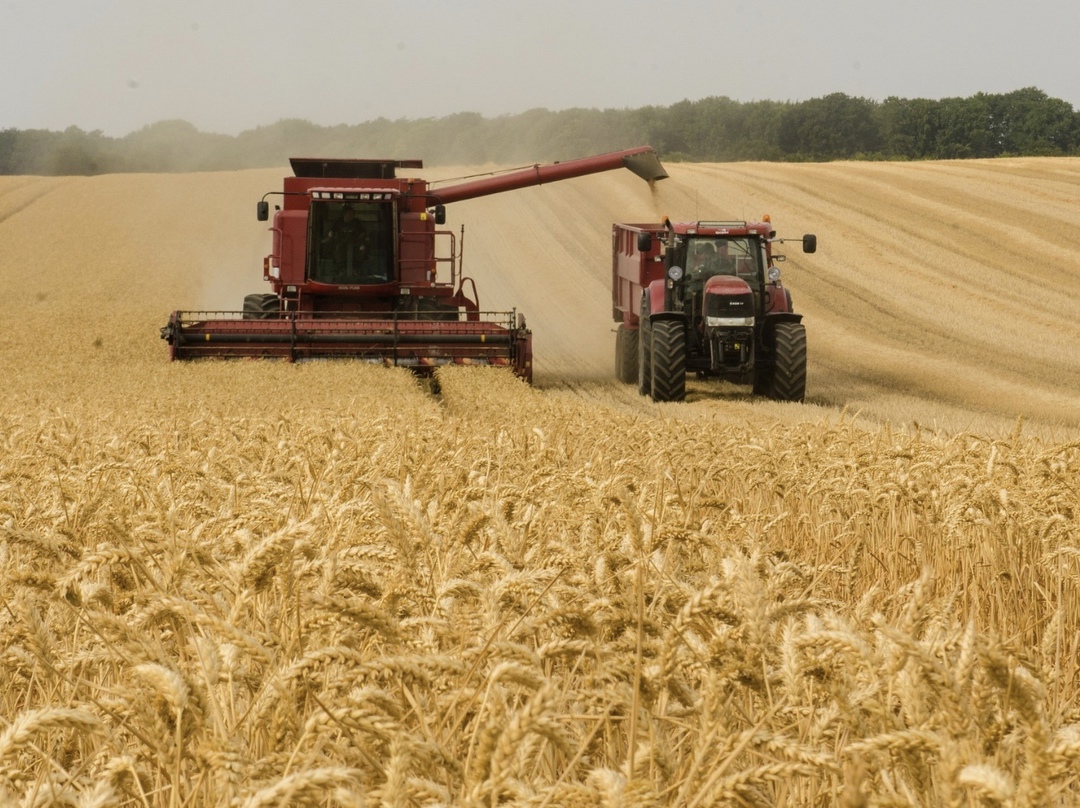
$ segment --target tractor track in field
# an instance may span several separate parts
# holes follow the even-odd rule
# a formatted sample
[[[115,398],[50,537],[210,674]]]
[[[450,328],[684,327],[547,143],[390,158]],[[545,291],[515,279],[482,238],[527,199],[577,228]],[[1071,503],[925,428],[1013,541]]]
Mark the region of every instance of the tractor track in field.
[[[17,178],[24,181],[12,184],[0,186],[0,225],[60,190],[72,180],[68,179],[56,179],[44,180],[40,178]]]

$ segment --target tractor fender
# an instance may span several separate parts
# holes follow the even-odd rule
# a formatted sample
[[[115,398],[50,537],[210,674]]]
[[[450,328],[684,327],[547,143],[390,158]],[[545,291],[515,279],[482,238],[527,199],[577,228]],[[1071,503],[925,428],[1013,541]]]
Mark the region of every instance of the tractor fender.
[[[662,279],[657,279],[649,283],[643,295],[642,316],[647,316],[653,321],[666,319],[685,321],[685,314],[680,311],[669,311],[665,305],[666,281]]]
[[[796,323],[801,322],[803,315],[791,312],[767,312],[763,324],[763,335],[768,341],[771,337],[776,325],[783,322],[789,322]]]
[[[790,293],[787,288],[776,284],[768,284],[765,289],[765,306],[768,314],[776,314],[789,313],[793,312],[793,307]]]
[[[665,289],[666,281],[663,279],[657,279],[650,282],[646,288],[644,298],[643,313],[651,316],[664,313]]]

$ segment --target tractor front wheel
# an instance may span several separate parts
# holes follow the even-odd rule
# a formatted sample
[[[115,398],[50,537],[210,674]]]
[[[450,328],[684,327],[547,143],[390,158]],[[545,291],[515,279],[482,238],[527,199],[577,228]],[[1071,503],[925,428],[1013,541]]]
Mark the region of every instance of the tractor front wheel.
[[[805,328],[802,323],[777,323],[774,334],[774,366],[768,392],[770,398],[781,401],[801,402],[805,399],[807,351]]]
[[[653,324],[652,343],[652,397],[654,401],[663,402],[683,401],[685,397],[686,375],[686,335],[683,323],[678,320],[662,320]]]

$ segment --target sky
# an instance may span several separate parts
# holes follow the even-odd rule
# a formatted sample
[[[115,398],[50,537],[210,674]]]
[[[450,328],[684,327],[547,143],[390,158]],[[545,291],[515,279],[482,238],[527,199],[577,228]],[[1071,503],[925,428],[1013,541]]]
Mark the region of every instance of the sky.
[[[1080,109],[1080,62],[1074,38],[1080,33],[1080,3],[1075,0],[773,0],[769,2],[596,0],[351,0],[0,0],[0,128],[63,130],[71,126],[119,137],[161,120],[186,120],[202,131],[232,134],[295,117],[326,126],[373,120],[435,118],[465,111],[495,117],[538,108],[636,108],[723,95],[738,101],[800,101],[837,92],[881,101],[890,96],[936,99],[1035,87]]]

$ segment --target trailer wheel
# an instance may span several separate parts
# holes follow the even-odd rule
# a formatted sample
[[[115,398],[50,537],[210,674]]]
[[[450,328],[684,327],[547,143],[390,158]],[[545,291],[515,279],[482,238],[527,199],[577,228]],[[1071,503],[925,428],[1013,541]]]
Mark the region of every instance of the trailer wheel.
[[[662,320],[653,324],[651,353],[652,359],[652,397],[654,401],[682,401],[685,397],[686,375],[686,337],[683,322],[676,320]]]
[[[278,296],[274,294],[260,294],[248,294],[244,299],[242,318],[246,320],[259,319],[272,319],[278,316],[280,309]]]
[[[651,350],[652,336],[652,324],[650,318],[642,317],[638,333],[637,359],[638,371],[638,392],[642,395],[652,395],[652,354]]]
[[[776,324],[774,334],[774,354],[775,362],[768,394],[773,400],[801,402],[805,399],[807,351],[805,328],[802,323],[785,322]]]
[[[615,366],[616,376],[620,382],[631,384],[638,381],[638,344],[639,330],[627,328],[624,324],[620,324],[617,328]]]

